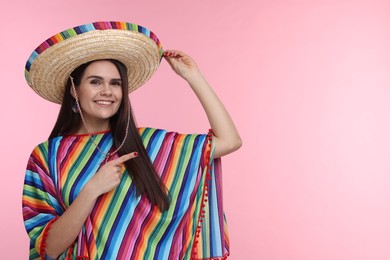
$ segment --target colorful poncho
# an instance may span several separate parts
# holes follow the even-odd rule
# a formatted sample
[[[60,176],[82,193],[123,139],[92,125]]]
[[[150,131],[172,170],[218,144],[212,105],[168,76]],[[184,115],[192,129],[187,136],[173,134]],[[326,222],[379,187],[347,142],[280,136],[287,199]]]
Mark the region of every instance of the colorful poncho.
[[[99,197],[73,245],[60,255],[59,259],[125,259],[162,259],[225,259],[229,253],[229,244],[225,219],[222,207],[221,168],[219,159],[213,159],[212,135],[187,135],[150,128],[140,128],[139,133],[156,170],[168,189],[171,202],[169,210],[162,213],[143,196],[137,197],[131,178],[124,168],[121,181],[117,188]],[[103,157],[87,135],[71,135],[53,138],[37,146],[33,151],[29,159],[25,178],[23,194],[23,214],[25,226],[30,239],[30,259],[45,259],[45,240],[50,226],[69,206],[84,186],[99,168]],[[93,134],[94,141],[106,153],[112,148],[113,140],[111,132]]]

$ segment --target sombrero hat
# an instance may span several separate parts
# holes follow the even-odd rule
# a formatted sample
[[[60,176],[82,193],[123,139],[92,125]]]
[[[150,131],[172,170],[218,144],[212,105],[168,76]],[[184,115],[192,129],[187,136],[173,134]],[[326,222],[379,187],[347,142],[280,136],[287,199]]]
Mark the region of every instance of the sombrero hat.
[[[72,71],[80,65],[90,61],[102,59],[115,59],[121,62],[128,68],[129,92],[133,91],[141,86],[151,77],[158,67],[160,63],[163,51],[159,40],[154,33],[142,26],[125,22],[96,22],[75,27],[64,31],[51,37],[38,46],[30,56],[26,64],[25,71],[25,77],[30,87],[38,94],[47,100],[61,104],[66,83]]]

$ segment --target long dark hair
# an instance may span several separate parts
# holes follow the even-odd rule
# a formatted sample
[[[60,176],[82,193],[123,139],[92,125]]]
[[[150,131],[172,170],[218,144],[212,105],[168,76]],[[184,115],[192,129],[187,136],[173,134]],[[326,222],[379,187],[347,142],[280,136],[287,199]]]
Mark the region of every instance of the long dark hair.
[[[119,147],[125,136],[126,126],[128,115],[130,112],[129,132],[125,143],[118,152],[119,156],[136,151],[138,152],[138,157],[134,159],[129,160],[124,163],[127,170],[136,186],[137,196],[145,194],[151,203],[157,206],[162,211],[167,210],[169,206],[170,202],[165,186],[159,177],[150,159],[139,135],[130,104],[128,94],[127,68],[119,61],[109,59],[115,65],[119,72],[122,82],[122,90],[123,96],[121,104],[116,114],[109,119],[115,147]],[[48,139],[61,135],[72,134],[81,126],[81,120],[80,115],[73,112],[72,107],[75,101],[71,94],[71,82],[69,78],[64,93],[62,104],[56,123]],[[74,70],[71,74],[74,80],[75,87],[79,86],[85,70],[93,61],[81,65]]]

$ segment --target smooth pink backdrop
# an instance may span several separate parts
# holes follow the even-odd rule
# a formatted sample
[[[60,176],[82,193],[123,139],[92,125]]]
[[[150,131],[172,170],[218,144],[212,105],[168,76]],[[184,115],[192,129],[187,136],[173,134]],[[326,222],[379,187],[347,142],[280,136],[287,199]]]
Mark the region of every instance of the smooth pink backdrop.
[[[161,40],[165,49],[179,48],[193,56],[235,120],[245,143],[240,151],[223,158],[224,176],[224,199],[231,240],[231,259],[302,260],[390,260],[390,101],[390,5],[388,1],[307,0],[277,1],[234,1],[230,0],[194,1],[169,0],[165,1],[54,1],[50,0],[30,1],[4,1],[0,7],[1,35],[1,84],[2,88],[1,115],[5,121],[1,128],[1,160],[2,178],[0,191],[1,259],[28,259],[28,239],[22,223],[21,208],[21,191],[27,159],[34,146],[46,139],[54,123],[59,107],[41,99],[31,91],[25,82],[23,72],[25,62],[32,50],[46,38],[69,27],[99,20],[124,20],[144,25],[154,31]],[[163,62],[155,77],[143,88],[131,95],[139,125],[151,126],[184,132],[205,132],[208,128],[208,122],[194,94]]]

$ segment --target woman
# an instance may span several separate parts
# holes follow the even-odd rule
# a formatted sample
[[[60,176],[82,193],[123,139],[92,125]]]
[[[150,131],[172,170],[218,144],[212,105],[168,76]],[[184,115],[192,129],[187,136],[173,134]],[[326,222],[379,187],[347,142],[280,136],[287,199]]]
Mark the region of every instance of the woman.
[[[226,110],[204,78],[193,60],[181,51],[173,50],[163,52],[159,41],[156,36],[145,28],[134,24],[115,22],[99,22],[73,28],[51,37],[35,50],[26,65],[26,78],[30,86],[40,95],[50,101],[62,104],[58,118],[48,141],[37,146],[33,151],[28,162],[23,195],[23,213],[26,229],[30,237],[30,259],[225,259],[229,253],[229,245],[222,208],[219,158],[236,150],[241,146],[241,140],[232,120]],[[175,72],[187,81],[199,99],[206,113],[213,131],[206,135],[185,135],[152,128],[136,128],[127,93],[139,87],[150,78],[160,63],[162,55]]]

